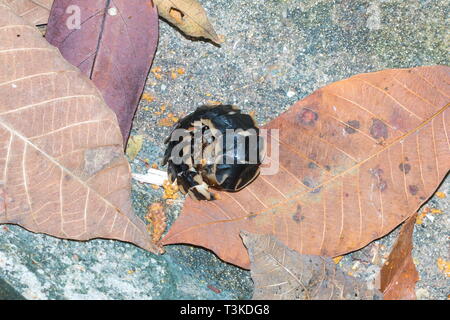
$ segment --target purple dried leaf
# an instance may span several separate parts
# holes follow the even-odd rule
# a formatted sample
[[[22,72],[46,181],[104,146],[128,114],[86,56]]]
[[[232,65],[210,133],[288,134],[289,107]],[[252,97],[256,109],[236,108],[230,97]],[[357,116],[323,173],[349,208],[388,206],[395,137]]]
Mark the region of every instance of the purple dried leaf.
[[[151,66],[158,42],[158,18],[157,9],[151,0],[137,0],[133,1],[121,0],[55,0],[50,15],[46,37],[51,44],[59,48],[64,58],[76,66],[93,81],[102,94],[109,107],[116,113],[125,145],[129,135],[133,118]]]

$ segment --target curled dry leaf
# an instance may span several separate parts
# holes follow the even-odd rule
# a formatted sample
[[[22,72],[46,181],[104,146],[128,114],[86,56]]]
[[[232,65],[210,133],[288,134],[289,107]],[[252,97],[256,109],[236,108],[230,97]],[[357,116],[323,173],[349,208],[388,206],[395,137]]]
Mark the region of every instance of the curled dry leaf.
[[[406,300],[416,299],[415,288],[415,283],[419,280],[419,276],[412,258],[412,250],[413,246],[412,242],[414,226],[417,218],[417,214],[414,214],[407,220],[402,227],[399,235],[386,263],[382,268],[380,274],[380,280],[381,290],[384,295],[384,299],[389,300]]]
[[[182,212],[163,240],[164,244],[189,243],[211,249],[222,259],[245,268],[249,267],[248,255],[239,238],[239,231],[274,235],[287,246],[301,253],[328,256],[338,256],[358,249],[389,232],[412,214],[431,196],[447,173],[450,166],[449,132],[450,68],[445,66],[431,66],[408,69],[395,69],[360,75],[326,86],[296,104],[265,127],[270,130],[267,142],[269,152],[279,144],[279,158],[270,154],[269,158],[278,170],[277,174],[260,176],[248,187],[237,193],[220,193],[221,200],[204,202],[187,199]],[[278,139],[275,130],[279,130]]]
[[[32,231],[69,239],[84,240],[95,238],[107,238],[127,241],[153,252],[159,251],[152,243],[144,222],[133,213],[130,198],[130,167],[123,153],[122,137],[115,115],[107,106],[93,83],[78,70],[62,58],[57,48],[48,44],[37,29],[28,24],[0,0],[0,186],[1,194],[0,223],[18,224]]]
[[[199,37],[209,39],[218,44],[221,42],[213,27],[209,21],[205,10],[197,0],[154,0],[154,2],[158,8],[159,15],[181,30],[185,34],[192,37]]]
[[[124,0],[55,0],[49,20],[46,38],[50,43],[59,48],[64,58],[77,67],[92,80],[102,94],[109,107],[116,113],[124,140],[125,146],[128,138],[135,112],[156,50],[158,38],[158,19],[157,10],[151,0],[136,0],[132,1]],[[70,6],[78,6],[81,16],[80,25],[77,29],[73,11],[66,9]]]
[[[288,248],[274,237],[269,235],[256,235],[243,232],[241,236],[245,245],[248,249],[251,263],[251,275],[255,286],[253,295],[253,299],[302,300],[364,300],[382,299],[382,294],[378,290],[368,287],[372,286],[359,279],[347,275],[329,258],[312,255],[303,255]]]
[[[16,14],[23,18],[28,22],[33,25],[39,25],[47,23],[50,12],[52,6],[53,0],[3,0]]]

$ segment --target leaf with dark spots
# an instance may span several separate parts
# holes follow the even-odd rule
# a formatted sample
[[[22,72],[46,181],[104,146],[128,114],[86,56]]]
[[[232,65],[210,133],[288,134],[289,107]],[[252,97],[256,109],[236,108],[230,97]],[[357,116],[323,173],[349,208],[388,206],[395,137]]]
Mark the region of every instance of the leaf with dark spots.
[[[149,72],[156,49],[158,37],[158,20],[157,11],[151,0],[136,0],[132,1],[122,0],[55,0],[49,20],[46,38],[51,44],[59,48],[64,58],[76,66],[95,83],[110,108],[116,113],[123,137],[124,145],[126,145],[133,118]],[[71,6],[77,6],[80,10],[80,26],[76,26],[77,11],[67,9]]]
[[[382,139],[387,139],[388,137],[388,132],[386,124],[382,121],[378,119],[372,119],[372,125],[370,129],[370,133],[373,138],[377,139],[384,138]]]
[[[314,162],[310,162],[308,165],[308,168],[313,169],[319,168],[318,167]]]
[[[249,261],[247,252],[239,240],[239,231],[273,235],[290,248],[304,254],[338,256],[358,249],[389,232],[417,210],[436,189],[450,168],[450,147],[449,136],[450,68],[443,65],[410,69],[396,69],[358,75],[326,86],[300,101],[264,127],[270,131],[279,130],[277,139],[267,139],[270,153],[277,144],[279,149],[278,172],[270,175],[261,174],[251,185],[236,193],[219,193],[221,200],[202,202],[187,199],[181,214],[163,240],[164,244],[189,243],[210,249],[224,260],[248,269]],[[354,124],[355,133],[348,135],[343,126]],[[300,220],[295,216],[298,204],[302,207]],[[399,171],[401,162],[412,166],[406,175],[406,165]],[[400,115],[402,120],[396,124],[389,122]],[[390,87],[388,93],[381,88]],[[254,218],[247,219],[251,211]],[[311,163],[318,166],[311,170]]]
[[[305,125],[311,126],[315,124],[315,122],[318,118],[318,114],[315,112],[307,108],[303,108],[299,114],[298,116],[298,120],[300,124]]]
[[[360,124],[358,120],[351,120],[346,122],[347,126],[346,124],[345,131],[349,134],[353,134],[357,132],[357,128],[358,130],[360,128]]]
[[[151,252],[159,252],[159,248],[152,244],[150,235],[144,223],[134,214],[131,204],[131,176],[129,164],[123,153],[122,138],[116,116],[106,104],[95,85],[75,67],[62,58],[58,50],[44,39],[39,31],[17,15],[0,0],[0,60],[0,111],[0,223],[17,224],[31,231],[74,240],[87,240],[95,238],[116,239],[133,243]],[[11,73],[11,66],[15,66],[15,71]]]
[[[420,279],[412,258],[412,245],[413,232],[417,215],[418,214],[414,214],[405,222],[401,229],[400,233],[388,258],[388,259],[380,271],[380,280],[381,290],[384,295],[384,299],[389,300],[395,300],[416,299],[415,288],[415,284]]]
[[[292,219],[297,223],[301,222],[303,218],[302,219],[302,215],[301,211],[302,209],[301,205],[297,205],[296,211],[295,212],[292,216]]]
[[[418,193],[419,189],[416,185],[410,185],[409,184],[408,189],[411,195],[415,196]]]
[[[400,163],[399,168],[400,170],[406,174],[408,174],[411,169],[411,165],[407,163]]]
[[[303,255],[290,249],[274,237],[269,235],[258,235],[242,232],[241,236],[249,253],[251,264],[250,269],[254,286],[253,299],[262,300],[375,300],[383,299],[381,292],[373,288],[372,284],[345,274],[330,258],[312,255]]]

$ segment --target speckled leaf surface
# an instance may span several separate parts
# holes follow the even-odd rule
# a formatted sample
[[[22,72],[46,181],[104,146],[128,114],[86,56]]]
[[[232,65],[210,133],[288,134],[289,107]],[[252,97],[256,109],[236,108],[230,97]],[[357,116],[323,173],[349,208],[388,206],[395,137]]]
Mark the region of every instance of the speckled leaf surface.
[[[99,92],[88,78],[62,58],[58,50],[47,43],[38,30],[28,24],[0,0],[0,91],[0,201],[0,223],[17,224],[29,230],[68,239],[85,240],[93,238],[110,238],[131,242],[150,251],[155,251],[144,223],[132,211],[130,197],[130,168],[123,154],[122,139],[115,115],[106,105]]]
[[[53,1],[54,0],[3,0],[14,12],[23,18],[30,23],[34,25],[46,24],[48,20]]]
[[[381,292],[362,280],[345,274],[330,258],[313,255],[303,255],[288,248],[273,236],[269,235],[258,235],[242,232],[241,236],[250,256],[251,266],[251,274],[254,285],[253,299],[258,300],[372,300],[378,300],[382,298]]]
[[[266,126],[270,130],[279,129],[279,170],[277,174],[261,176],[251,185],[238,193],[220,193],[221,201],[201,202],[187,199],[181,214],[163,240],[164,244],[187,243],[211,249],[224,260],[245,268],[249,268],[249,257],[238,235],[241,230],[253,233],[274,235],[288,247],[304,254],[335,256],[359,249],[373,240],[383,236],[415,212],[434,192],[448,171],[450,163],[449,136],[450,68],[442,65],[409,69],[394,69],[359,75],[328,85],[297,103]],[[272,146],[268,138],[269,151]]]
[[[156,8],[151,0],[137,0],[133,1],[121,0],[96,0],[92,1],[78,0],[56,0],[53,5],[47,29],[46,38],[50,43],[59,48],[63,56],[90,78],[101,92],[108,105],[116,113],[124,140],[126,144],[134,115],[156,50],[158,38],[158,17]],[[71,28],[76,11],[70,10],[71,6],[78,6],[81,16],[79,29]]]
[[[416,283],[420,278],[413,261],[412,254],[413,245],[412,240],[417,214],[414,214],[405,222],[401,229],[400,233],[387,261],[386,262],[380,272],[380,283],[381,289],[384,294],[384,299],[389,300],[407,300],[416,299],[416,294],[415,289]]]

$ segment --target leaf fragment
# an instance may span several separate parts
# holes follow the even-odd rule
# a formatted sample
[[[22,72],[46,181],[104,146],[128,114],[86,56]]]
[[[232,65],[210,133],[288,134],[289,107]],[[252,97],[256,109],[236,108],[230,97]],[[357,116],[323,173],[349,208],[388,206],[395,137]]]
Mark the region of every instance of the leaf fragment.
[[[407,300],[416,299],[415,286],[416,282],[420,279],[412,258],[412,240],[414,227],[417,217],[417,213],[408,218],[402,227],[399,235],[389,256],[387,261],[380,271],[380,285],[385,300]]]
[[[312,255],[303,255],[288,248],[274,237],[270,235],[258,235],[242,232],[241,236],[245,245],[248,249],[251,263],[251,274],[255,287],[252,299],[302,300],[339,300],[382,299],[382,293],[370,287],[371,285],[359,279],[345,274],[330,258]]]
[[[128,144],[127,143],[126,153],[131,161],[134,160],[142,148],[143,144],[143,135],[137,135],[129,137]]]
[[[205,38],[210,40],[218,44],[222,42],[216,33],[208,18],[205,10],[197,0],[153,0],[158,9],[159,15],[178,28],[185,34],[192,37]]]

